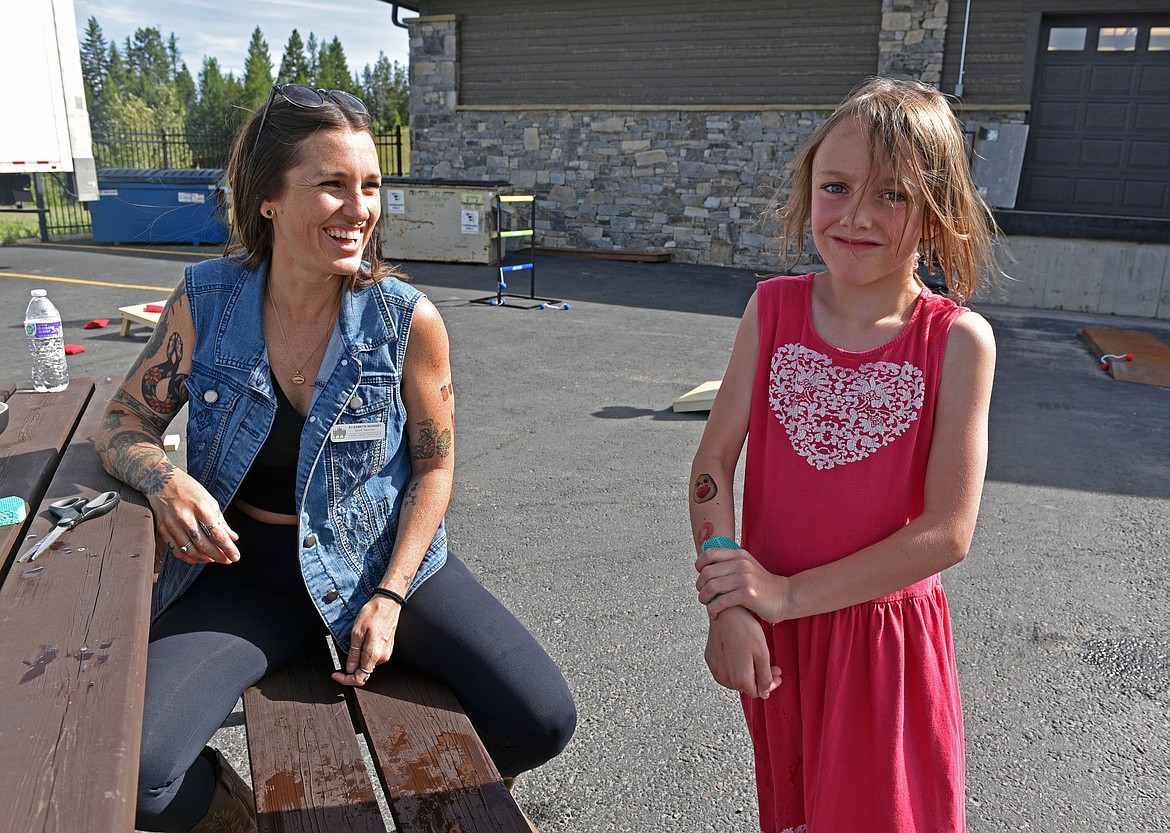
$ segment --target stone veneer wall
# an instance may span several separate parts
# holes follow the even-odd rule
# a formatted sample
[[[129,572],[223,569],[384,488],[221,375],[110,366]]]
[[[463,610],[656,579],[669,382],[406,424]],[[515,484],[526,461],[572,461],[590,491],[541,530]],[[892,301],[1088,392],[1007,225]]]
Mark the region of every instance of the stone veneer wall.
[[[573,107],[465,108],[459,106],[458,16],[444,15],[409,20],[411,61],[411,172],[421,178],[510,181],[517,192],[532,192],[538,197],[537,245],[549,247],[671,253],[673,261],[766,269],[778,268],[781,258],[764,252],[768,242],[758,218],[774,192],[784,166],[835,102],[816,108],[762,108],[690,109],[654,106],[606,109]],[[939,82],[946,29],[947,3],[936,0],[884,0],[877,73]]]

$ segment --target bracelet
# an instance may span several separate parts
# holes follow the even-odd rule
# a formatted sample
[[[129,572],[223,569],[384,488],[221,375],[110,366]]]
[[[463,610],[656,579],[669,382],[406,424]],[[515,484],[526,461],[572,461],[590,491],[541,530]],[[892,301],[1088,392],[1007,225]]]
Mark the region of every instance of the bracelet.
[[[719,536],[706,539],[702,544],[701,550],[704,552],[713,548],[740,549],[739,545],[733,540],[727,537]]]
[[[398,603],[400,606],[405,607],[407,603],[405,598],[401,595],[391,590],[378,586],[373,589],[372,593],[376,596],[383,596],[391,599]]]

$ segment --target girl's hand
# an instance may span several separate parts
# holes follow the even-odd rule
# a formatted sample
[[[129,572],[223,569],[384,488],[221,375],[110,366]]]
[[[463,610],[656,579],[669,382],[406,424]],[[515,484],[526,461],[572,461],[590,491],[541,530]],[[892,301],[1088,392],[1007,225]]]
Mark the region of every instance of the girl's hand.
[[[234,543],[239,535],[228,526],[217,502],[203,486],[182,470],[166,464],[168,470],[161,487],[146,494],[153,513],[157,532],[176,558],[191,564],[213,563],[230,564],[239,560],[240,554]]]
[[[787,602],[789,583],[787,578],[770,573],[758,563],[748,551],[741,549],[712,548],[702,553],[698,558],[695,565],[700,574],[696,582],[700,602],[707,606],[709,616],[713,619],[731,608],[743,607],[771,624],[782,621],[789,606]]]
[[[393,600],[382,596],[374,596],[360,611],[351,631],[351,647],[346,657],[343,670],[332,673],[333,680],[342,685],[355,686],[364,686],[378,665],[387,661],[393,652],[394,640],[402,606]]]
[[[710,621],[705,655],[705,659],[713,677],[720,685],[754,698],[765,698],[781,684],[781,669],[770,664],[770,653],[761,624],[750,612],[741,607],[733,607]]]

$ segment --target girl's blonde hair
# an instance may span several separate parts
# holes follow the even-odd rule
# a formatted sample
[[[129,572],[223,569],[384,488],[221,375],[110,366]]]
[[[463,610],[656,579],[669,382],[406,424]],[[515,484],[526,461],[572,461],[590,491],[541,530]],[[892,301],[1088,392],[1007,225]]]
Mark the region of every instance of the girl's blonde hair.
[[[984,278],[995,273],[994,246],[998,231],[989,206],[981,197],[970,173],[961,127],[943,93],[918,81],[871,78],[857,86],[841,105],[814,132],[790,164],[786,180],[765,215],[780,227],[783,250],[791,254],[790,267],[800,261],[811,216],[812,172],[815,155],[828,134],[846,119],[853,119],[869,139],[871,164],[888,162],[893,166],[895,179],[909,185],[907,199],[922,199],[923,233],[920,248],[922,262],[943,272],[948,289],[961,302],[967,301]]]

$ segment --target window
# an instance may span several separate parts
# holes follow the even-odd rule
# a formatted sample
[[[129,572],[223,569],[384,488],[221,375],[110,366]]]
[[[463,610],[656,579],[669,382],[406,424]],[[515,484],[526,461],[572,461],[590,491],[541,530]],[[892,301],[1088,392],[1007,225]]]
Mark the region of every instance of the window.
[[[1151,27],[1149,40],[1148,51],[1170,51],[1170,27],[1160,26]]]
[[[1050,30],[1047,50],[1051,52],[1056,51],[1082,51],[1085,46],[1087,35],[1087,27],[1054,27]]]
[[[1136,49],[1137,36],[1139,31],[1137,27],[1100,27],[1097,51],[1101,52],[1132,51]]]

